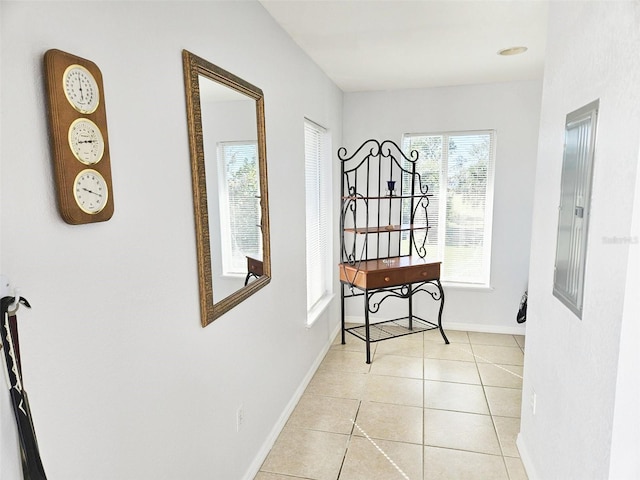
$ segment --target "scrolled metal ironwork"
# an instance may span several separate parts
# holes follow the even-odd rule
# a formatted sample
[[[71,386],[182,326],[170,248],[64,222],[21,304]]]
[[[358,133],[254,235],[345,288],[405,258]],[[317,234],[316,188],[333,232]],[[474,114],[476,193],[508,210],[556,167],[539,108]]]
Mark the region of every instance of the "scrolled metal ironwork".
[[[429,294],[434,301],[440,301],[443,297],[443,291],[440,282],[437,280],[432,280],[417,284],[413,287],[413,293],[423,292]],[[431,291],[426,288],[428,286],[432,286],[436,288],[436,291]]]
[[[367,303],[366,305],[369,312],[374,314],[378,312],[383,302],[389,298],[396,298],[407,299],[419,292],[423,292],[431,296],[432,300],[439,301],[443,298],[443,292],[438,281],[432,280],[412,285],[407,284],[396,287],[388,288],[381,288],[367,293]],[[381,294],[383,295],[381,299],[375,302],[371,301],[373,297]],[[428,287],[433,287],[437,290],[433,291],[429,290]]]
[[[427,252],[426,249],[426,244],[428,236],[429,225],[428,208],[430,202],[428,195],[424,195],[419,197],[411,214],[411,223],[417,223],[417,219],[421,221],[421,226],[424,221],[424,235],[417,235],[416,231],[412,230],[410,237],[414,248],[418,256],[425,258]],[[418,241],[418,237],[422,238],[421,242]]]
[[[415,182],[418,186],[418,187],[420,194],[424,195],[428,195],[429,187],[426,183],[423,183],[422,176],[419,172],[415,172],[415,176],[416,178]],[[412,152],[418,153],[414,149]]]
[[[343,205],[342,214],[340,220],[341,225],[340,226],[342,231],[344,232],[346,220],[348,213],[352,218],[352,223],[355,229],[357,222],[357,205],[358,201],[363,201],[365,209],[368,209],[368,200],[362,195],[356,192],[352,186],[349,190],[349,196],[343,199]],[[344,235],[341,236],[342,252],[343,260],[347,261],[350,265],[354,265],[356,261],[357,234],[353,233],[351,243],[346,240]],[[368,239],[365,235],[363,249],[366,250],[367,243]]]
[[[422,244],[423,245],[418,245],[415,239],[415,235],[412,234],[411,236],[414,247],[415,250],[417,255],[421,258],[425,258],[427,253],[426,246],[425,248],[426,242],[426,235]]]
[[[403,158],[407,161],[415,164],[419,158],[419,154],[417,150],[411,150],[408,157],[397,144],[391,140],[384,140],[383,142],[373,139],[369,139],[362,144],[352,155],[348,156],[346,147],[340,147],[337,152],[338,159],[343,162],[348,162],[362,155],[361,161],[349,170],[344,169],[344,173],[350,173],[356,170],[366,161],[371,157],[375,157],[379,156],[385,158],[390,158],[394,159],[400,168],[407,173],[412,173],[403,167],[398,162],[398,158]],[[370,150],[365,154],[367,148]]]
[[[380,307],[385,300],[392,297],[406,299],[412,295],[412,289],[410,285],[400,285],[402,286],[391,288],[381,288],[367,294],[367,298],[366,307],[370,313],[376,313],[379,311]],[[385,293],[379,301],[371,303],[371,300],[374,295],[382,294]]]

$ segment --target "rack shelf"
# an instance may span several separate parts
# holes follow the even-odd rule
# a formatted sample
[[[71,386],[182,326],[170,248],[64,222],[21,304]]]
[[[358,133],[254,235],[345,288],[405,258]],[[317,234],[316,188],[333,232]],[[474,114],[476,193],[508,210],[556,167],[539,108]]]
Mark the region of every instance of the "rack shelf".
[[[431,196],[416,167],[418,153],[414,151],[408,158],[393,141],[367,140],[349,157],[345,148],[338,149],[342,172],[341,241],[341,260],[340,267],[342,340],[344,344],[346,332],[366,342],[366,362],[371,363],[370,343],[438,328],[445,343],[449,343],[442,326],[442,315],[444,304],[444,293],[440,281],[440,262],[427,259],[427,235],[430,228],[427,210]],[[427,292],[439,305],[437,320],[426,320],[413,313],[413,296],[418,292]],[[378,314],[385,299],[394,297],[407,300],[408,315],[384,320],[371,321],[370,314]],[[364,300],[364,324],[347,328],[345,324],[345,300],[362,296]],[[390,190],[398,191],[393,195],[384,194]]]
[[[351,195],[347,196],[341,196],[342,200],[378,200],[411,199],[415,197],[412,195],[395,195],[373,196],[366,196]],[[424,196],[430,197],[434,196],[431,194],[427,194]]]
[[[429,226],[425,225],[402,224],[400,225],[389,225],[370,227],[361,227],[353,228],[345,227],[343,232],[349,232],[359,234],[379,233],[392,232],[423,230],[430,228]]]
[[[414,315],[412,318],[412,325],[410,325],[410,317],[403,317],[371,324],[369,328],[369,342],[373,343],[398,337],[432,330],[439,328],[437,324],[420,318]],[[346,328],[345,331],[357,337],[366,342],[367,338],[366,325],[360,325],[358,326]]]

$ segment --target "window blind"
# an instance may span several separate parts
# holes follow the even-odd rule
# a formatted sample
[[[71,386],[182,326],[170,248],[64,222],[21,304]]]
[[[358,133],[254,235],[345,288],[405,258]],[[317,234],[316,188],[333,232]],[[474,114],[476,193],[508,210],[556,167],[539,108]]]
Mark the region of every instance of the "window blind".
[[[306,200],[306,260],[307,282],[307,307],[309,311],[327,293],[328,259],[328,236],[330,231],[328,222],[329,196],[327,192],[328,180],[323,163],[327,159],[328,149],[327,131],[322,127],[306,119],[304,123],[305,141],[305,178]]]
[[[403,139],[403,149],[407,154],[412,150],[417,150],[419,154],[417,170],[433,195],[430,200],[429,215],[432,228],[429,232],[427,245],[442,262],[442,281],[489,286],[493,198],[493,168],[495,152],[495,131],[480,131],[475,132],[454,132],[438,134],[406,134]]]

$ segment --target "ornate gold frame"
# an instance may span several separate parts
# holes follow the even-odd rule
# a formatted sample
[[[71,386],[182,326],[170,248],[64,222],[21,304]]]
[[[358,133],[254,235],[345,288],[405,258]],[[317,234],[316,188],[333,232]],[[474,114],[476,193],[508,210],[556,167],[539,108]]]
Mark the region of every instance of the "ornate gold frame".
[[[203,328],[268,284],[271,279],[270,238],[268,207],[268,192],[264,106],[264,96],[262,90],[227,71],[195,55],[187,50],[183,50],[183,63],[189,140],[192,171],[192,177],[200,299],[201,323]],[[257,137],[261,203],[261,221],[263,241],[263,275],[214,304],[210,241],[207,200],[205,163],[199,81],[199,74],[226,86],[255,100],[258,132]]]

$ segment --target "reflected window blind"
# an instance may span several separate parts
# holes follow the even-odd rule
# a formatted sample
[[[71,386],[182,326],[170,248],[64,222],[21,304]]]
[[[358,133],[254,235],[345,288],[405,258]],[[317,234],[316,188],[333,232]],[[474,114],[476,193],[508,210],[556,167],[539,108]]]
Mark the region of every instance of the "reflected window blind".
[[[472,132],[453,132],[438,134],[406,134],[403,138],[403,149],[407,155],[412,150],[417,150],[419,154],[417,170],[433,195],[430,200],[429,213],[430,228],[427,245],[432,248],[433,255],[442,261],[442,280],[451,283],[471,284],[489,286],[493,200],[493,184],[495,148],[495,131],[476,131]]]
[[[244,142],[220,142],[219,147],[224,169],[219,187],[222,231],[226,233],[222,241],[223,259],[223,273],[228,274],[241,274],[246,273],[246,256],[261,258],[260,201],[258,194],[259,184],[257,153],[257,144],[254,140]]]

